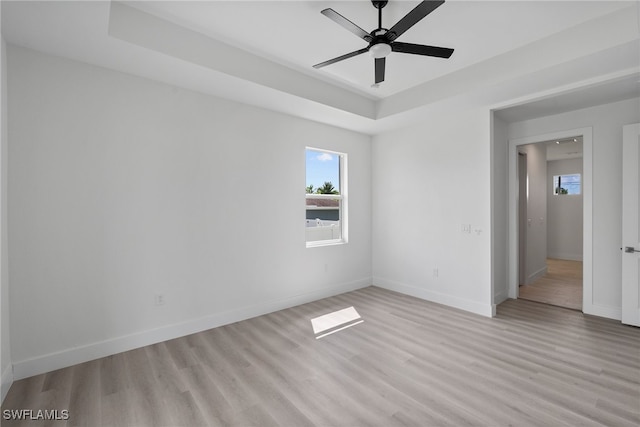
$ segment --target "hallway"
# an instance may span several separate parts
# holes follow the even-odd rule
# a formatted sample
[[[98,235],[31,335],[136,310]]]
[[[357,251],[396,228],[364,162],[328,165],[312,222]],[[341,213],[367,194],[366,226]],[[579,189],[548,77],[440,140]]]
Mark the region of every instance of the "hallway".
[[[519,298],[582,311],[583,288],[582,261],[573,261],[554,259],[547,259],[547,265],[548,269],[545,275],[532,284],[520,286],[519,291]]]

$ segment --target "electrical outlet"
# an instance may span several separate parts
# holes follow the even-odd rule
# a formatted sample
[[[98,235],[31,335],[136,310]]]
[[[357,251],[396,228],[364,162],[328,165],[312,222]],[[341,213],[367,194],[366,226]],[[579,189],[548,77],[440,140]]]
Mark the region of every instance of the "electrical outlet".
[[[433,269],[433,276],[434,278],[438,278],[439,276],[439,271],[437,267]]]
[[[163,294],[156,294],[154,297],[154,302],[155,306],[161,306],[165,304],[165,295]]]

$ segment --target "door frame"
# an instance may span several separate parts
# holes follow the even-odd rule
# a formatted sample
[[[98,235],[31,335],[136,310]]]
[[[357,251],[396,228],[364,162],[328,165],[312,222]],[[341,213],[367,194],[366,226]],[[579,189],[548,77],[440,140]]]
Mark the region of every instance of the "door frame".
[[[592,189],[593,179],[593,141],[592,137],[593,131],[592,127],[584,127],[514,139],[509,139],[508,174],[509,193],[508,200],[509,217],[508,266],[508,298],[518,299],[519,232],[518,215],[518,176],[517,172],[518,146],[557,139],[562,139],[581,135],[583,139],[583,173],[582,180],[583,202],[583,296],[582,309],[584,313],[603,316],[605,313],[599,313],[593,302],[593,273],[592,269],[593,245]]]
[[[518,149],[517,156],[517,165],[516,163],[518,186],[518,213],[517,211],[518,219],[518,285],[526,283],[526,266],[527,246],[526,223],[527,214],[523,214],[523,208],[526,213],[528,203],[522,199],[523,189],[523,184],[520,179],[524,178],[525,180],[524,186],[525,188],[524,192],[526,193],[526,179],[528,172],[528,154],[525,152],[520,152]]]

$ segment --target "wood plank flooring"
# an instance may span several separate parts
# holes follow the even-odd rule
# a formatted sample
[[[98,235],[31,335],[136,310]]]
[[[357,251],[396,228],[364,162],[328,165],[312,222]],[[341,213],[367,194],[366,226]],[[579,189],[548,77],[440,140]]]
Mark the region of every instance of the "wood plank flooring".
[[[477,426],[638,426],[640,422],[640,330],[614,321],[585,315],[575,311],[522,300],[509,300],[499,306],[497,317],[490,319],[374,287],[370,287],[158,344],[115,355],[15,382],[1,409],[69,409],[70,419],[66,421],[3,421],[1,425],[138,426]],[[309,319],[350,306],[354,306],[365,322],[316,341]]]
[[[583,289],[583,263],[580,261],[574,261],[554,259],[547,259],[547,273],[532,284],[519,287],[519,298],[535,301],[582,311]]]

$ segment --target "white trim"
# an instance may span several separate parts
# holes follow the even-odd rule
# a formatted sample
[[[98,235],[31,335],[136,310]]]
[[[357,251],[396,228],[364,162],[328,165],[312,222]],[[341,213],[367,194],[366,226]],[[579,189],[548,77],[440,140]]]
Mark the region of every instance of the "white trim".
[[[622,318],[622,311],[620,307],[605,306],[592,304],[588,309],[583,307],[583,313],[587,314],[620,321]]]
[[[306,200],[307,199],[339,199],[339,200],[343,199],[342,195],[340,194],[334,194],[312,193],[305,193]],[[308,207],[313,207],[316,205],[305,205]],[[334,209],[337,207],[329,207]]]
[[[317,210],[339,210],[339,206],[322,206],[310,205],[306,205],[306,209],[307,211],[310,210],[316,211]]]
[[[69,349],[14,363],[13,376],[17,380],[48,372],[103,357],[180,337],[273,312],[306,303],[366,287],[371,285],[371,278],[364,278],[359,280],[316,291],[228,311],[214,314],[167,326]]]
[[[576,254],[556,252],[548,252],[547,254],[547,258],[564,260],[575,261],[583,261],[583,254]]]
[[[505,301],[508,299],[508,294],[507,290],[503,290],[494,295],[494,306],[496,306]]]
[[[450,307],[459,309],[487,317],[493,317],[494,313],[494,308],[493,304],[485,304],[470,300],[436,292],[379,277],[373,277],[373,285],[382,288],[394,291]]]
[[[306,248],[321,247],[329,246],[342,245],[348,243],[343,239],[334,239],[330,240],[322,240],[312,241],[306,242]]]
[[[547,273],[548,267],[545,265],[544,267],[535,272],[531,274],[527,277],[526,284],[531,284],[538,280],[538,279],[542,277]]]
[[[593,274],[592,269],[593,243],[592,192],[593,168],[593,127],[585,127],[509,140],[509,167],[508,171],[509,187],[509,273],[508,280],[509,298],[518,298],[518,228],[517,217],[518,183],[516,169],[517,147],[521,145],[582,135],[583,139],[583,180],[582,184],[583,198],[583,313],[594,314],[595,309],[593,303]]]
[[[1,378],[1,388],[0,392],[1,394],[0,403],[3,402],[8,392],[14,381],[14,376],[13,367],[10,363],[2,373]]]

